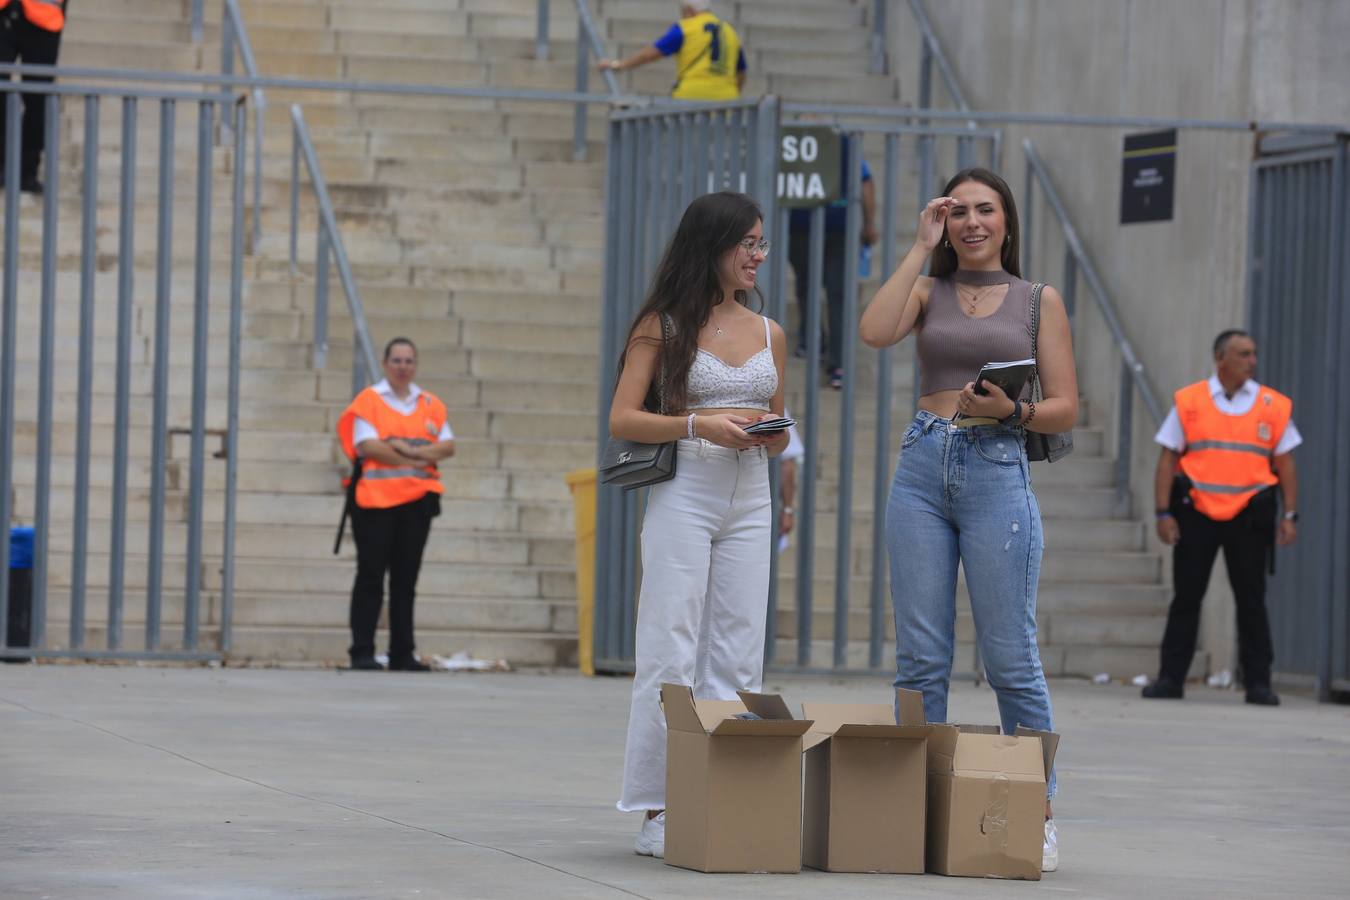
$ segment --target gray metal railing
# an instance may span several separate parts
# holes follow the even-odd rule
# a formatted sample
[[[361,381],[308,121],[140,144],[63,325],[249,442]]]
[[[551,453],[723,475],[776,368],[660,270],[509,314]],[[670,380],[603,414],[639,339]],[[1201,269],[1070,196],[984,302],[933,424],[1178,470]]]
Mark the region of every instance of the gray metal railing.
[[[578,23],[575,71],[575,88],[578,93],[586,93],[589,89],[589,76],[592,59],[599,60],[608,56],[604,43],[586,0],[574,0]],[[573,139],[573,161],[585,161],[587,154],[587,103],[579,101],[575,107]],[[538,0],[536,30],[536,59],[545,60],[549,58],[549,42],[550,0]],[[620,92],[617,80],[612,71],[605,70],[601,74],[611,98],[619,96]]]
[[[221,45],[221,73],[226,76],[233,76],[236,52],[241,60],[247,76],[256,80],[260,74],[245,22],[236,0],[224,0],[222,16]],[[254,169],[252,191],[252,225],[249,235],[249,253],[254,252],[261,237],[261,189],[263,172],[262,159],[264,139],[266,101],[264,89],[254,86],[252,90],[255,124],[253,138]],[[222,140],[228,140],[229,126],[222,120]],[[194,23],[199,12],[200,0],[194,0]],[[200,41],[200,34],[194,31],[194,40]]]
[[[1022,142],[1026,161],[1026,188],[1023,200],[1023,232],[1028,237],[1023,246],[1024,258],[1031,259],[1031,226],[1034,216],[1035,187],[1039,186],[1062,231],[1065,245],[1064,276],[1061,291],[1072,329],[1075,316],[1078,275],[1086,283],[1121,357],[1120,379],[1117,394],[1116,451],[1114,481],[1117,515],[1127,515],[1129,511],[1129,490],[1133,425],[1133,390],[1137,389],[1155,425],[1162,424],[1163,409],[1147,377],[1144,366],[1137,356],[1105,287],[1032,141],[1028,138]]]
[[[290,189],[290,272],[297,275],[299,221],[300,163],[303,158],[317,206],[315,282],[312,365],[316,370],[326,367],[328,349],[329,286],[330,256],[334,258],[354,330],[352,382],[354,393],[367,385],[380,371],[364,310],[364,306],[337,223],[332,203],[300,104],[293,104],[290,109],[293,128]]]
[[[0,657],[63,656],[90,658],[153,657],[175,659],[217,659],[219,651],[200,647],[203,562],[207,363],[211,257],[212,132],[218,106],[232,113],[237,154],[246,136],[245,106],[232,95],[214,92],[12,81],[0,79],[0,94],[7,119],[4,219],[3,339],[0,343],[0,523],[8,526],[14,516],[15,400],[19,338],[20,271],[31,264],[40,270],[38,339],[22,345],[37,347],[36,471],[32,499],[35,553],[30,636],[24,647],[8,646],[8,579],[0,579]],[[162,648],[166,528],[166,488],[170,331],[177,108],[183,103],[196,109],[197,121],[193,275],[193,336],[191,354],[191,414],[185,543],[182,639],[177,648]],[[141,104],[151,102],[159,106],[157,218],[151,385],[152,415],[148,453],[136,450],[131,442],[137,205],[137,138]],[[69,636],[64,646],[49,646],[48,627],[53,456],[58,438],[53,419],[56,331],[67,324],[78,333],[78,369],[74,416],[73,502],[69,592]],[[121,143],[117,202],[118,258],[111,310],[116,327],[112,378],[95,379],[94,343],[99,196],[100,108],[103,97],[119,102]],[[112,389],[111,480],[107,509],[108,563],[106,638],[102,648],[86,646],[93,411],[97,386]],[[77,193],[81,206],[78,316],[57,318],[57,234],[63,152],[59,98],[83,102],[82,181]],[[41,250],[34,263],[22,255],[22,210],[19,203],[20,94],[47,104]],[[141,524],[129,516],[131,462],[148,465],[151,481],[144,531],[146,575],[144,640],[139,647],[126,648],[127,562]],[[228,421],[237,423],[242,219],[243,158],[236,168],[232,244]],[[226,648],[231,625],[233,545],[227,540],[220,560],[226,579],[221,595],[220,642]],[[0,541],[0,572],[9,569],[9,540]],[[227,501],[225,533],[233,532],[233,505]],[[235,455],[234,431],[226,436],[226,454]],[[232,495],[235,486],[232,468],[226,475],[226,493]],[[27,74],[29,66],[6,69]]]
[[[872,33],[870,39],[870,48],[871,58],[868,71],[873,74],[886,74],[888,70],[887,37],[887,8],[890,0],[874,0],[872,7],[871,20]]]

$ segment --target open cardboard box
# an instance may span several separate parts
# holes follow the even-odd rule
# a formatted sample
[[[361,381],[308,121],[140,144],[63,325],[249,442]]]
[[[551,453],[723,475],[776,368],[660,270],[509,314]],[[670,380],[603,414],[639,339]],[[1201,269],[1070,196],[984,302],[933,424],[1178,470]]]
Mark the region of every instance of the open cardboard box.
[[[891,704],[802,703],[803,717],[815,721],[805,740],[803,864],[825,871],[922,874],[925,869],[926,740],[932,729],[925,725],[897,725],[895,709]],[[900,702],[923,703],[919,693],[899,690]]]
[[[665,863],[705,872],[739,873],[752,872],[793,873],[801,870],[801,740],[812,725],[811,721],[734,718],[747,710],[741,701],[695,700],[688,685],[662,684],[662,701],[667,723],[667,754]]]
[[[925,725],[897,725],[895,707],[889,704],[837,704],[808,702],[802,704],[803,718],[814,723],[802,742],[805,762],[802,863],[824,871],[842,872],[923,874],[925,861],[926,740],[932,729]],[[767,720],[791,720],[793,715],[780,696],[739,693],[746,708]],[[897,701],[922,718],[922,696],[918,692],[898,690]]]
[[[1036,880],[1041,878],[1046,786],[1059,742],[1059,735],[1019,727],[1015,735],[1003,735],[998,726],[931,725],[927,754],[928,776],[927,871],[948,875]],[[922,705],[900,704],[898,713],[902,722],[923,722]]]

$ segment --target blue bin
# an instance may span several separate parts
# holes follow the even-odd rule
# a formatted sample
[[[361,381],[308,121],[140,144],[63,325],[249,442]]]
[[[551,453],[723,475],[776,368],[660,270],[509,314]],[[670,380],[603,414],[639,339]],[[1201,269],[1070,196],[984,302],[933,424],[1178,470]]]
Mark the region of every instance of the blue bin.
[[[28,647],[31,642],[32,567],[33,563],[34,529],[27,526],[15,526],[10,528],[10,566],[9,573],[7,647]]]

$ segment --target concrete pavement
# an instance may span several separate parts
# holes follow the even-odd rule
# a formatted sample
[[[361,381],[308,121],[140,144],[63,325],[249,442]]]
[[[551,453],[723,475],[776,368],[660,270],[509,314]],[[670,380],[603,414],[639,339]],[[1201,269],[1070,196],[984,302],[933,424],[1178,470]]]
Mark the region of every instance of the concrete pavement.
[[[675,869],[631,854],[638,819],[614,812],[630,683],[533,672],[487,675],[53,665],[0,667],[0,898],[516,898],[893,897],[1055,896],[1130,898],[1344,897],[1350,874],[1350,707],[1322,706],[1293,696],[1278,710],[1245,706],[1239,694],[1194,687],[1185,702],[1140,701],[1134,688],[1061,681],[1052,684],[1059,730],[1061,870],[1039,883],[1009,883],[928,876],[846,876],[807,871],[795,876],[709,876]],[[799,700],[884,701],[888,687],[870,680],[773,677],[769,687]],[[957,685],[952,702],[953,720],[995,721],[990,690]]]

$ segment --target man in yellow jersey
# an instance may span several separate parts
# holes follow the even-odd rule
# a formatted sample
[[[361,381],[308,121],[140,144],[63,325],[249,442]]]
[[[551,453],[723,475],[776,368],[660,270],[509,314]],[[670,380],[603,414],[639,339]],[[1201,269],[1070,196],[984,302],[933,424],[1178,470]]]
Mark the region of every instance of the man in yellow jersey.
[[[671,55],[676,57],[676,79],[671,95],[677,99],[719,101],[739,99],[746,77],[746,60],[739,36],[731,25],[719,19],[709,9],[711,0],[681,0],[681,19],[653,44],[623,59],[602,59],[598,65],[599,70],[622,71],[632,69]]]

